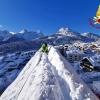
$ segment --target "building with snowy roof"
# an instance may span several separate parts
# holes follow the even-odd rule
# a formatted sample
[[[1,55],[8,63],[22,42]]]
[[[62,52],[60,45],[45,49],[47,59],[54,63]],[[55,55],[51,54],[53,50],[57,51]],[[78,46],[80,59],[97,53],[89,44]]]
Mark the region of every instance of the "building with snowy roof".
[[[82,60],[85,55],[84,52],[83,52],[79,50],[69,50],[71,51],[66,51],[66,55],[65,56],[67,60],[71,62],[78,61]]]
[[[83,58],[83,59],[80,64],[81,64],[82,67],[86,69],[88,68],[90,71],[91,69],[95,71],[100,71],[100,55],[94,55],[96,56],[88,57]]]

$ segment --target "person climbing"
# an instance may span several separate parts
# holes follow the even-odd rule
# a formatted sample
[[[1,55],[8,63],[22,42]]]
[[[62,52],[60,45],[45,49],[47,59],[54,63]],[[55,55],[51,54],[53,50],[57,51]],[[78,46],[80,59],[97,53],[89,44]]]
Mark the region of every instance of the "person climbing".
[[[49,52],[47,43],[44,43],[41,48],[42,48],[42,52],[48,53]]]

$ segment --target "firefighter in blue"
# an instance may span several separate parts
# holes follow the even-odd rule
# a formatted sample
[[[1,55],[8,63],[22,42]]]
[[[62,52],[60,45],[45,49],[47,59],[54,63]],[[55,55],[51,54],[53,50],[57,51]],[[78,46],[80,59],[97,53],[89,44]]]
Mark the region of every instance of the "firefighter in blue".
[[[47,43],[44,43],[41,48],[42,48],[42,52],[48,53],[49,52]]]

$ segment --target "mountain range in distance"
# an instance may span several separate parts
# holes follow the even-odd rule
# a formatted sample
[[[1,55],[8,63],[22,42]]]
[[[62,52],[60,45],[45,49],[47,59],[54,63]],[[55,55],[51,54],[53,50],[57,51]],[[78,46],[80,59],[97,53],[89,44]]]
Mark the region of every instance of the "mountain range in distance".
[[[88,43],[91,42],[95,42],[99,40],[100,40],[100,36],[96,34],[88,32],[84,33],[80,33],[72,30],[73,29],[67,28],[60,28],[56,33],[48,36],[46,36],[41,32],[29,31],[25,29],[20,31],[21,32],[16,33],[10,32],[6,30],[0,31],[0,53],[14,52],[19,51],[24,51],[36,49],[39,49],[41,45],[45,42],[47,42],[49,44],[57,46],[56,45],[72,44],[76,42],[77,41]]]

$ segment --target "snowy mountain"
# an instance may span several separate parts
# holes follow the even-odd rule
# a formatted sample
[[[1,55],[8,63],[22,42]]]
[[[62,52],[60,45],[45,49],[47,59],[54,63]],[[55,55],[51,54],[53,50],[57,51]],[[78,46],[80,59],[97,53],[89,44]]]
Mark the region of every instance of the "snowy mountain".
[[[95,41],[94,38],[88,37],[79,33],[80,32],[73,31],[72,29],[68,28],[60,28],[58,32],[56,33],[58,34],[66,36],[69,38],[73,38],[69,41],[73,40],[71,41],[75,40],[79,40],[85,42],[90,42]]]
[[[10,99],[17,100],[33,100],[34,97],[34,100],[72,100],[98,100],[96,96],[94,94],[80,78],[77,74],[73,68],[61,55],[55,48],[51,47],[50,50],[49,54],[47,56],[46,54],[39,51],[37,52],[27,64],[21,72],[13,83],[7,88],[5,92],[1,95],[0,100],[12,100]]]
[[[72,36],[70,37],[75,36],[79,36],[81,35],[77,32],[74,32],[72,29],[68,28],[62,28],[64,27],[60,28],[58,32],[56,33],[59,34],[65,35],[68,36]]]
[[[83,33],[82,36],[92,39],[96,40],[100,39],[100,36],[96,34],[88,32],[87,33]]]
[[[2,38],[8,37],[12,35],[9,31],[6,30],[2,31],[0,29],[0,37],[4,37]]]
[[[2,41],[7,38],[12,36],[12,35],[9,31],[5,30],[1,31],[0,29],[0,41]]]
[[[26,40],[22,37],[19,37],[15,35],[12,35],[8,37],[3,39],[3,43],[2,41],[3,45],[5,43],[17,42],[20,41],[24,41]]]
[[[44,36],[43,33],[40,32],[30,31],[24,29],[24,30],[21,31],[17,33],[11,32],[4,30],[5,31],[0,31],[0,44],[3,44],[11,42],[15,42],[18,41],[16,42],[21,41],[29,41],[33,40],[37,38],[43,37]]]
[[[78,32],[76,32],[69,28],[60,28],[57,33],[49,36],[44,36],[42,32],[38,31],[37,32],[33,31],[29,31],[25,29],[20,31],[21,32],[15,33],[11,32],[4,30],[5,31],[0,31],[0,44],[2,44],[14,42],[23,41],[23,42],[26,41],[31,41],[35,39],[37,39],[36,42],[38,39],[38,37],[41,41],[45,41],[45,40],[49,42],[51,42],[56,45],[58,44],[59,45],[61,40],[62,44],[67,43],[72,43],[78,40],[80,41],[87,42],[92,42],[96,40],[100,39],[100,36],[92,33],[85,33],[81,34]]]
[[[24,30],[23,30],[20,32],[15,34],[11,37],[6,39],[6,41],[2,42],[4,43],[0,42],[1,46],[0,44],[0,53],[7,53],[12,52],[25,51],[35,49],[39,49],[44,42],[47,42],[48,44],[56,46],[61,45],[68,44],[72,44],[78,41],[83,42],[89,43],[90,42],[95,42],[95,40],[81,35],[80,33],[72,31],[71,29],[67,28],[61,28],[57,33],[49,36],[43,36],[41,32],[35,33],[30,31]],[[40,37],[38,38],[35,37]],[[33,41],[30,41],[31,40]],[[20,49],[17,49],[18,48]]]
[[[29,31],[25,29],[23,30],[22,30],[18,33],[15,34],[15,36],[24,38],[25,40],[29,41],[34,39],[39,38],[44,36],[43,33],[39,32]]]

